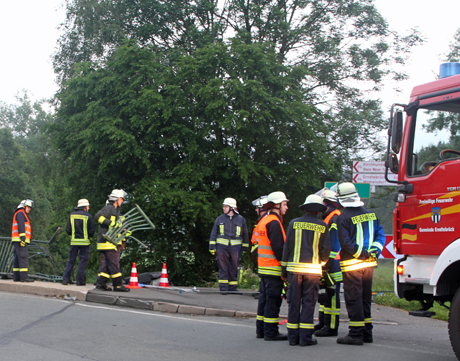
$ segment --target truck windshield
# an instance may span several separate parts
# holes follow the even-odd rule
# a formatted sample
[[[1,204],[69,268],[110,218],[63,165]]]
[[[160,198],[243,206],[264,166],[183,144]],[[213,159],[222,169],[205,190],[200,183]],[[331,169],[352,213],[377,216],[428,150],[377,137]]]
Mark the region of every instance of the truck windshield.
[[[409,176],[423,176],[430,173],[435,167],[443,161],[454,158],[458,158],[460,153],[460,142],[450,142],[446,139],[444,143],[433,144],[433,135],[421,131],[421,127],[416,123],[427,123],[427,120],[433,121],[437,128],[455,129],[455,127],[460,128],[460,98],[425,105],[412,114],[410,131],[413,136],[409,139],[408,156],[407,163],[408,167],[407,172]],[[444,152],[441,159],[440,151],[451,148],[452,152]]]

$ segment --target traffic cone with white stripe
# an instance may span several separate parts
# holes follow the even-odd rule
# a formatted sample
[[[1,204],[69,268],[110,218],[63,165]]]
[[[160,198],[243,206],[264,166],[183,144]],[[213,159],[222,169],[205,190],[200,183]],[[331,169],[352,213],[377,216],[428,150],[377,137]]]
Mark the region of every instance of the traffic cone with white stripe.
[[[165,287],[169,288],[169,283],[167,274],[166,263],[163,263],[163,266],[161,274],[159,286],[161,287]]]
[[[143,288],[138,285],[138,280],[136,263],[133,263],[130,280],[129,285],[125,287],[127,288],[134,289],[140,289]]]

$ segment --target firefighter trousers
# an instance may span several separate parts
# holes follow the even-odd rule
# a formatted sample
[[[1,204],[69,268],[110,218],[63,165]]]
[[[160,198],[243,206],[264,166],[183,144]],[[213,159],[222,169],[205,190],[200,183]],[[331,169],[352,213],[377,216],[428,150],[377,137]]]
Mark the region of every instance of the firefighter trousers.
[[[25,246],[21,246],[19,242],[13,242],[14,247],[13,270],[13,281],[23,281],[28,279],[28,245],[26,242]]]
[[[69,256],[63,276],[63,281],[70,282],[72,273],[78,254],[79,256],[79,262],[78,264],[76,281],[79,283],[85,283],[86,281],[85,273],[87,264],[89,260],[90,254],[90,245],[85,246],[79,245],[71,245],[69,249]]]
[[[326,327],[332,330],[338,330],[339,325],[340,307],[340,294],[341,282],[337,282],[335,285],[335,293],[331,298],[327,293],[323,293],[320,301],[319,314],[319,323],[318,328]]]
[[[257,336],[274,337],[279,333],[278,323],[279,325],[279,314],[282,301],[281,295],[284,283],[280,276],[272,276],[260,275],[260,291],[258,303],[256,330]]]
[[[312,340],[312,336],[314,332],[314,326],[313,322],[315,307],[318,299],[319,283],[319,275],[313,274],[299,274],[288,272],[288,278],[289,284],[288,289],[287,300],[289,305],[288,316],[288,338],[290,344],[305,343]]]
[[[118,260],[118,254],[117,250],[105,250],[103,251],[99,251],[101,260],[97,280],[97,284],[101,286],[105,286],[112,277],[112,283],[114,287],[122,286],[122,275],[120,271]]]
[[[373,268],[365,268],[353,271],[343,272],[343,278],[345,302],[349,318],[349,336],[357,338],[372,337],[372,330],[373,328],[371,316],[372,286]]]
[[[237,287],[238,267],[239,258],[242,246],[240,245],[228,246],[217,244],[216,251],[216,258],[218,263],[219,271],[219,287],[220,291],[237,291]]]

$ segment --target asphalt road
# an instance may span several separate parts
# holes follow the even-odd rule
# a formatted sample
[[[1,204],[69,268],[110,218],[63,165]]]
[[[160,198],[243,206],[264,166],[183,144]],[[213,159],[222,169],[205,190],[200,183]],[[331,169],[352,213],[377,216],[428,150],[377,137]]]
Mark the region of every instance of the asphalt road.
[[[320,339],[317,346],[303,348],[298,346],[292,347],[286,342],[268,342],[255,338],[255,319],[180,315],[102,305],[84,302],[75,302],[10,293],[0,292],[0,356],[2,360],[57,360],[61,361],[86,360],[160,360],[165,361],[172,360],[191,361],[250,360],[319,359],[323,361],[352,360],[393,361],[398,360],[413,361],[456,361],[450,346],[445,322],[427,319],[407,318],[401,313],[400,322],[382,322],[374,326],[374,343],[361,346],[346,346],[336,344],[335,338]],[[382,315],[387,310],[376,307],[375,311],[382,318],[393,318],[399,314]],[[346,334],[347,326],[346,322],[341,325],[340,335]],[[285,325],[280,327],[285,331]]]

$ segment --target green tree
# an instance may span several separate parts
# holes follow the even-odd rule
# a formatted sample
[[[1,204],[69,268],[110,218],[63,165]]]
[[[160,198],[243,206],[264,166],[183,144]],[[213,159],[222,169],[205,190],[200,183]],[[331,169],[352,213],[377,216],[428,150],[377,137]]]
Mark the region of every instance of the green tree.
[[[172,278],[175,282],[199,283],[210,278],[214,263],[207,251],[207,241],[213,221],[220,212],[222,200],[228,196],[237,197],[240,211],[252,225],[256,215],[248,205],[252,199],[275,190],[285,190],[293,205],[286,221],[299,214],[295,206],[303,202],[306,195],[320,188],[325,180],[338,179],[345,164],[361,150],[381,150],[378,132],[386,127],[378,100],[366,98],[366,90],[375,90],[384,77],[404,78],[404,74],[392,70],[392,65],[404,63],[404,56],[420,39],[415,33],[402,38],[391,30],[370,1],[360,0],[261,2],[256,1],[219,3],[215,1],[187,2],[68,0],[68,15],[54,63],[61,84],[57,117],[49,129],[56,151],[67,162],[72,189],[92,190],[101,204],[112,188],[121,187],[152,216],[157,227],[153,235],[143,235],[151,248],[146,252],[131,244],[126,260],[137,260],[140,271],[167,260]]]
[[[452,112],[436,112],[432,111],[428,113],[433,116],[428,120],[428,124],[422,126],[426,131],[435,133],[444,129],[448,129],[452,138],[460,135],[460,114]],[[448,52],[445,56],[445,62],[460,62],[460,27],[454,35],[454,40],[450,43]]]

